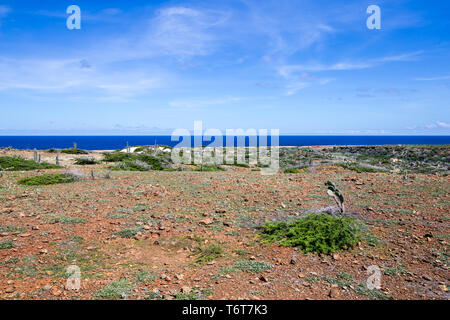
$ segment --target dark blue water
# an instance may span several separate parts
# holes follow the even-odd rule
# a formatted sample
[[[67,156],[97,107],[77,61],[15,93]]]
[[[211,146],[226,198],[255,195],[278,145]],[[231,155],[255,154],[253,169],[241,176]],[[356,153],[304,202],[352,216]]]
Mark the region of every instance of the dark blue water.
[[[124,149],[128,141],[130,146],[139,145],[152,145],[156,144],[174,146],[178,144],[178,141],[171,142],[171,136],[0,136],[0,147],[12,147],[16,149],[32,149],[71,148],[76,141],[78,148],[89,150],[109,150]],[[395,145],[400,144],[404,145],[415,144],[437,145],[450,144],[450,136],[298,136],[291,135],[287,136],[279,136],[279,146],[309,146],[332,145]],[[206,145],[210,142],[203,142]]]

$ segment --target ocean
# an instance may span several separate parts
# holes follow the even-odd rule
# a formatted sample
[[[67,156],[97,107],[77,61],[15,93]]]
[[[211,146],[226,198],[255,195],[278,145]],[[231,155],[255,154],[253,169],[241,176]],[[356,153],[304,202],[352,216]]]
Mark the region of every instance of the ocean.
[[[130,146],[141,145],[155,145],[153,144],[174,146],[178,144],[178,141],[171,141],[171,136],[165,135],[160,135],[156,136],[0,136],[0,147],[11,147],[17,149],[46,149],[55,148],[59,149],[72,147],[75,141],[78,148],[89,150],[115,150],[125,148],[127,141]],[[437,145],[450,144],[450,136],[361,136],[303,135],[284,135],[279,137],[279,146],[313,146],[336,145]],[[203,142],[206,145],[210,142]]]

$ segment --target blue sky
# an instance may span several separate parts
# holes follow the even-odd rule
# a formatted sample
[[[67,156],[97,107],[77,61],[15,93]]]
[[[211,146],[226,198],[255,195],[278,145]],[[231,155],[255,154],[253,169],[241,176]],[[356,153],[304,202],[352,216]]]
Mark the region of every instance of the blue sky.
[[[47,1],[0,1],[0,134],[170,134],[173,128],[192,129],[194,120],[202,120],[204,128],[277,128],[283,134],[450,134],[450,1],[391,0],[387,1],[264,0],[152,1]],[[66,8],[71,4],[79,5],[82,15],[81,30],[67,30],[66,25]],[[366,27],[367,7],[373,3],[381,8],[381,30],[370,30]]]

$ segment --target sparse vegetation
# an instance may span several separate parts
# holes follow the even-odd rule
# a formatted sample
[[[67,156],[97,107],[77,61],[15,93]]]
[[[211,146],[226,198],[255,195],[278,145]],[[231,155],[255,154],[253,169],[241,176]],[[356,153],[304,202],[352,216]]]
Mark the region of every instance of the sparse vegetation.
[[[223,254],[223,250],[221,246],[215,244],[211,244],[205,247],[200,246],[195,249],[194,253],[197,257],[195,258],[193,262],[199,264],[207,263],[208,262],[212,261],[217,258],[221,257]]]
[[[98,161],[95,160],[95,158],[77,158],[76,160],[75,158],[74,164],[79,165],[93,165],[98,164]]]
[[[0,156],[0,170],[7,171],[25,171],[41,169],[57,169],[62,167],[44,162],[39,163],[32,160],[27,160],[20,157]]]
[[[31,177],[23,178],[18,181],[19,184],[23,185],[32,186],[47,185],[63,183],[68,183],[76,181],[77,179],[74,175],[70,174],[66,174],[56,173],[54,174],[47,174],[39,175]]]
[[[63,149],[62,148],[61,153],[68,154],[78,155],[81,154],[87,154],[90,152],[81,149],[75,148],[77,147],[71,147],[73,148]]]
[[[102,288],[96,293],[97,298],[110,299],[108,300],[117,299],[124,299],[128,297],[131,293],[132,289],[132,286],[127,279],[123,278],[116,281],[114,281]]]
[[[304,252],[330,253],[351,248],[358,243],[360,239],[358,226],[355,220],[349,218],[335,217],[323,213],[321,214],[311,214],[304,218],[301,218],[291,223],[281,222],[268,222],[261,227],[264,231],[262,238],[267,241],[272,242],[277,241],[282,246],[289,246],[298,247]]]
[[[123,238],[133,238],[137,236],[139,232],[143,232],[145,229],[142,227],[133,227],[135,228],[123,229],[115,233],[114,234]]]

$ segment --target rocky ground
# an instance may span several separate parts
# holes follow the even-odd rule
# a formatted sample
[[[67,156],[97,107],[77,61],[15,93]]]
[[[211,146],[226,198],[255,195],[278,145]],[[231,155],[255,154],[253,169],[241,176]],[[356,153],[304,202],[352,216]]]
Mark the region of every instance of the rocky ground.
[[[60,162],[66,169],[44,170],[40,172],[62,172],[69,169],[85,173],[86,178],[73,183],[34,187],[17,185],[19,178],[36,175],[37,171],[21,172],[4,172],[0,180],[0,298],[5,299],[341,299],[449,299],[448,286],[450,179],[447,175],[413,173],[405,180],[403,175],[390,172],[357,172],[331,164],[317,164],[310,170],[302,170],[298,173],[264,176],[250,168],[230,166],[221,172],[165,171],[131,172],[114,170],[108,179],[105,163],[88,166],[73,166],[73,160],[79,155],[61,155]],[[266,221],[294,218],[333,204],[323,183],[328,180],[334,181],[345,195],[348,213],[366,224],[361,243],[353,249],[332,255],[304,254],[297,249],[260,242],[257,227]],[[76,291],[67,286],[67,267],[76,265],[81,271],[81,287]],[[371,275],[372,266],[380,267],[381,274],[381,289],[369,290],[365,283]],[[2,155],[19,155],[33,159],[33,151],[2,150]],[[54,163],[55,154],[42,153],[42,160]],[[101,152],[92,152],[88,155],[101,160]],[[92,169],[95,179],[90,179]]]

